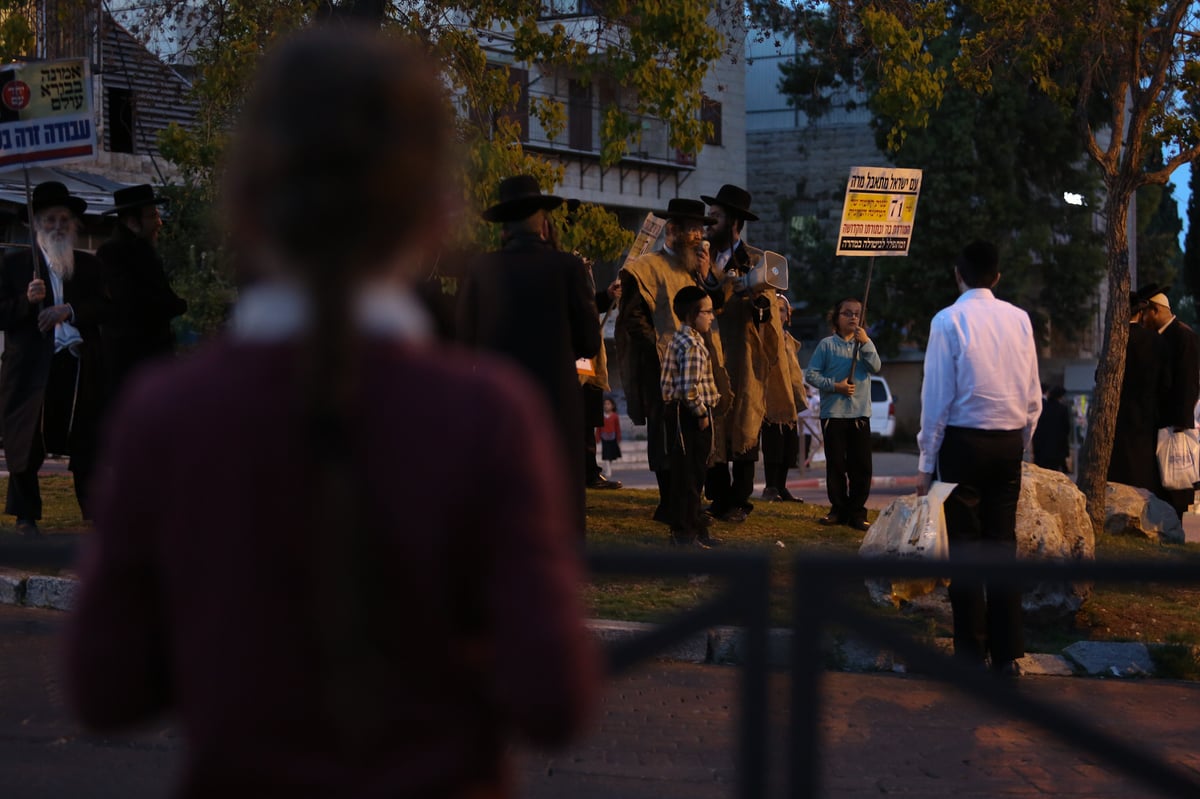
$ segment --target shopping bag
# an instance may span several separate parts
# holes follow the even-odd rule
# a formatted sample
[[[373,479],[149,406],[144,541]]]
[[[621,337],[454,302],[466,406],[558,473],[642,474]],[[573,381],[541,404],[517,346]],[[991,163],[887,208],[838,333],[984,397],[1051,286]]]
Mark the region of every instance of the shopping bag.
[[[1173,432],[1171,428],[1163,428],[1158,431],[1156,452],[1163,486],[1168,489],[1177,490],[1191,489],[1200,479],[1200,439],[1195,428]]]
[[[880,514],[867,533],[859,551],[861,557],[877,557],[935,559],[949,559],[949,548],[943,503],[958,484],[935,482],[924,497],[912,495],[897,498]],[[881,604],[896,604],[932,592],[942,581],[935,579],[924,579],[897,581],[869,579],[867,585],[873,600]]]

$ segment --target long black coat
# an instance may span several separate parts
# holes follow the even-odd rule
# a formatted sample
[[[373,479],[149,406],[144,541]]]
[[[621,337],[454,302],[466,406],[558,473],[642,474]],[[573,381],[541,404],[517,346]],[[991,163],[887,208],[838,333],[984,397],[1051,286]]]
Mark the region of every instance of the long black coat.
[[[1166,328],[1161,335],[1166,347],[1171,387],[1162,396],[1160,427],[1192,428],[1195,423],[1195,407],[1200,395],[1200,356],[1198,352],[1197,337],[1190,327],[1176,318]]]
[[[31,305],[27,299],[27,287],[33,277],[33,263],[28,249],[6,254],[0,267],[0,329],[5,332],[4,350],[0,366],[0,408],[2,412],[5,455],[10,471],[23,471],[29,468],[35,442],[41,434],[40,419],[54,348],[54,331],[43,333],[36,328],[39,310],[54,304],[50,284],[44,265],[40,273],[46,282],[47,295],[43,304]],[[107,319],[110,306],[104,292],[100,261],[90,254],[76,250],[74,275],[64,283],[64,301],[74,307],[74,324],[81,336],[79,385],[69,445],[73,458],[90,458],[94,453],[97,422],[103,399],[105,382],[99,325]]]
[[[456,329],[458,339],[467,346],[505,355],[522,367],[545,392],[557,417],[553,420],[562,443],[570,475],[581,475],[584,462],[584,416],[575,360],[595,357],[602,345],[598,314],[583,262],[575,256],[557,250],[535,235],[514,236],[502,250],[482,256],[474,262],[460,290]],[[584,523],[584,495],[582,478],[573,481],[579,488],[575,502],[580,534]]]
[[[102,328],[106,364],[110,382],[110,391],[115,392],[132,370],[146,360],[169,355],[174,351],[175,342],[170,320],[186,312],[188,304],[172,290],[167,280],[161,259],[151,243],[139,237],[123,225],[119,225],[115,236],[99,248],[96,254],[102,265],[104,282],[113,306],[111,318]]]
[[[1107,478],[1109,482],[1115,482],[1155,491],[1159,483],[1159,469],[1156,457],[1157,429],[1162,426],[1159,422],[1160,406],[1169,389],[1169,376],[1166,366],[1166,345],[1162,337],[1138,324],[1133,324],[1130,328],[1119,408],[1117,415],[1112,452]]]

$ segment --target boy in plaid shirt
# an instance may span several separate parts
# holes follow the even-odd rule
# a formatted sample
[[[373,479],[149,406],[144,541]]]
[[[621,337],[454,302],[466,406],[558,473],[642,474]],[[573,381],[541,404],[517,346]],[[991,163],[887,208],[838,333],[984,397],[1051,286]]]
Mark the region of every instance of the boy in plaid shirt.
[[[700,509],[702,488],[712,448],[711,411],[720,398],[714,381],[711,363],[704,336],[712,328],[714,315],[711,297],[698,286],[686,286],[675,295],[671,308],[682,324],[671,341],[662,363],[660,384],[665,407],[664,419],[665,439],[671,475],[670,494],[667,511],[673,545],[707,549],[721,542],[710,535]]]

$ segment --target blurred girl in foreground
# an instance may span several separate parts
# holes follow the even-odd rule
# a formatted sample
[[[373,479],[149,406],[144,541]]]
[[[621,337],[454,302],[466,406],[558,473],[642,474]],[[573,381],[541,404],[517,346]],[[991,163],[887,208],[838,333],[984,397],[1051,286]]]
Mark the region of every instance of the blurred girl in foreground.
[[[512,793],[504,755],[513,733],[543,744],[559,742],[578,729],[595,696],[597,668],[577,597],[580,572],[565,503],[568,470],[544,431],[545,402],[516,372],[439,346],[426,338],[427,320],[407,289],[422,261],[441,240],[451,131],[435,68],[412,47],[373,33],[327,29],[296,35],[267,57],[233,143],[224,195],[233,242],[256,280],[241,296],[229,334],[183,362],[149,371],[126,396],[107,437],[107,466],[69,640],[70,698],[86,725],[108,729],[168,712],[176,713],[189,743],[180,795],[503,797]],[[473,502],[447,501],[463,485],[473,486]],[[403,453],[420,453],[421,469],[407,467]],[[478,415],[481,396],[498,412]]]

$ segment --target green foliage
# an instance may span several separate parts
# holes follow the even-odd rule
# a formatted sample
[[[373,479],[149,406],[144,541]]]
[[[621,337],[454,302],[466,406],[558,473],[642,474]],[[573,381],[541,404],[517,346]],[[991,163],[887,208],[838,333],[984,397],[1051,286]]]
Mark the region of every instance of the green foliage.
[[[928,319],[957,295],[950,265],[965,243],[976,238],[997,239],[1004,250],[1000,295],[1029,310],[1043,340],[1053,334],[1069,340],[1083,332],[1094,318],[1096,286],[1103,271],[1103,245],[1092,229],[1092,210],[1066,204],[1061,197],[1066,190],[1084,195],[1094,209],[1100,195],[1096,170],[1080,159],[1079,142],[1072,120],[1059,106],[1031,89],[1027,80],[1007,69],[996,69],[989,92],[983,95],[953,82],[941,87],[938,103],[921,106],[934,84],[902,102],[919,107],[925,121],[917,126],[911,113],[899,108],[887,77],[870,70],[863,79],[881,145],[898,166],[923,169],[924,177],[909,257],[880,259],[874,268],[868,314],[875,320],[871,334],[883,352],[893,354],[903,342],[923,343],[928,331]],[[797,276],[798,293],[823,307],[846,293],[846,286],[862,286],[866,258],[833,258],[831,242],[815,250],[792,238],[802,263],[817,259]],[[958,40],[946,35],[923,52],[938,82],[959,51]],[[818,76],[827,70],[845,71],[842,59],[811,50],[792,74]],[[887,41],[909,53],[900,59],[906,65],[915,58],[912,39],[896,33]],[[939,26],[960,32],[971,28],[970,17],[941,18]],[[906,135],[896,144],[901,129]]]
[[[898,151],[910,131],[933,123],[929,105],[946,102],[954,86],[985,96],[1017,79],[1070,115],[1080,133],[1076,151],[1085,152],[1096,165],[1104,185],[1103,207],[1108,289],[1106,325],[1080,479],[1094,526],[1103,525],[1105,482],[1125,354],[1129,292],[1128,241],[1124,222],[1133,192],[1145,185],[1163,185],[1177,167],[1200,157],[1200,11],[1192,0],[968,0],[943,7],[925,0],[877,0],[866,6],[851,0],[804,0],[788,5],[779,0],[750,0],[752,19],[792,24],[802,16],[793,9],[822,10],[838,19],[844,35],[831,45],[858,54],[860,74],[874,80],[873,107],[889,116],[888,145]],[[1165,155],[1160,167],[1148,167],[1146,154],[1157,149]],[[1012,255],[1020,256],[1023,230],[1009,237]],[[947,75],[937,52],[945,46],[954,66]],[[944,26],[946,16],[968,22],[964,27]],[[802,39],[815,51],[832,44]],[[803,38],[802,25],[791,29]],[[918,233],[924,216],[918,211]]]
[[[495,201],[499,180],[518,173],[533,174],[546,191],[561,183],[564,168],[551,156],[524,147],[519,112],[527,108],[530,122],[551,142],[561,137],[568,121],[562,92],[539,89],[567,79],[611,87],[599,124],[601,166],[614,165],[640,144],[646,117],[663,121],[670,146],[692,154],[701,148],[712,127],[700,119],[701,83],[710,62],[721,56],[725,42],[720,25],[737,20],[741,7],[660,0],[618,0],[591,4],[597,13],[586,18],[540,19],[545,10],[541,0],[397,0],[389,4],[379,24],[388,31],[420,40],[441,70],[457,120],[456,139],[462,150],[459,172],[446,175],[442,188],[462,198],[462,223],[451,230],[446,250],[459,252],[493,248],[498,242],[499,229],[482,221],[480,212]],[[185,192],[197,203],[211,206],[216,199],[221,154],[260,54],[274,39],[327,14],[336,4],[326,0],[283,0],[266,4],[254,0],[165,0],[146,12],[135,32],[145,37],[172,31],[190,30],[194,44],[185,48],[196,66],[195,95],[201,106],[199,124],[189,129],[171,128],[159,143],[165,155],[182,169]],[[185,279],[216,287],[221,305],[226,279],[219,279],[220,243],[209,225],[199,222],[212,214],[197,207],[197,225],[189,224],[179,244],[184,261],[200,272]],[[631,238],[619,229],[616,216],[596,206],[581,212],[569,236],[596,258],[614,258]],[[527,70],[530,92],[524,106],[520,85],[513,79],[517,69]],[[454,279],[432,270],[452,292]]]

